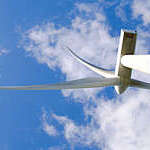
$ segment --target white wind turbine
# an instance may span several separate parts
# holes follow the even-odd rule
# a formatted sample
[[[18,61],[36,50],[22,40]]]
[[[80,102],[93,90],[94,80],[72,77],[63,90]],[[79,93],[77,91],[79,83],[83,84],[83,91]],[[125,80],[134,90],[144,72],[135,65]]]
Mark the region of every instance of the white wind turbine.
[[[140,81],[132,79],[131,78],[132,69],[138,70],[146,73],[150,73],[150,55],[134,55],[135,48],[136,42],[136,38],[137,34],[136,31],[134,32],[129,31],[121,30],[120,41],[119,45],[118,52],[116,67],[114,72],[95,66],[84,60],[78,56],[68,47],[66,47],[75,58],[91,70],[97,73],[102,76],[103,76],[103,78],[99,78],[95,77],[85,78],[71,81],[67,81],[63,83],[53,84],[36,85],[26,86],[0,86],[0,90],[48,90],[67,89],[71,89],[88,88],[92,88],[108,86],[115,86],[115,91],[119,94],[123,93],[128,87],[135,87],[139,88],[150,89],[150,83],[147,83]]]

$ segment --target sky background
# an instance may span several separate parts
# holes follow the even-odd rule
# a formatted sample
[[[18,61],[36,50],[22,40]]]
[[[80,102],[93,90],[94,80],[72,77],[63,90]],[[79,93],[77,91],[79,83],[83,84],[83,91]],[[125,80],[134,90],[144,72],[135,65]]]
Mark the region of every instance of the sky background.
[[[136,49],[136,54],[148,54],[150,49],[150,0],[111,0],[50,0],[13,0],[15,1],[2,0],[0,4],[0,75],[1,85],[21,85],[38,84],[53,83],[86,77],[99,76],[77,62],[67,51],[62,48],[66,44],[80,56],[96,65],[110,69],[114,69],[115,67],[118,44],[119,44],[120,29],[137,30],[138,34]],[[131,88],[121,95],[117,95],[113,87],[76,90],[48,91],[0,91],[0,149],[3,150],[93,150],[149,150],[150,144],[150,92],[146,90]],[[133,71],[132,77],[144,81],[150,82],[150,76],[136,71]]]

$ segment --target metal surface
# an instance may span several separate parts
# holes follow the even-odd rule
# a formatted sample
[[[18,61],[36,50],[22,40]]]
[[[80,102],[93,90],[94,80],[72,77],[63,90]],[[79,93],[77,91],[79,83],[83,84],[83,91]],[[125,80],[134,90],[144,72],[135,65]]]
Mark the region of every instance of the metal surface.
[[[110,71],[100,67],[98,67],[88,62],[81,58],[77,55],[68,47],[67,48],[74,57],[81,63],[91,70],[97,73],[102,76],[107,78],[111,78],[114,77],[115,73],[114,75],[114,72]]]
[[[118,50],[117,62],[115,71],[115,75],[116,77],[120,77],[121,85],[119,86],[115,86],[115,88],[118,94],[119,94],[125,91],[128,86],[128,80],[132,79],[131,78],[132,69],[131,71],[131,69],[126,67],[121,64],[121,57],[125,55],[133,55],[135,50],[136,40],[137,33],[135,32],[128,31],[122,30],[121,31],[120,41],[119,45]]]
[[[107,86],[120,85],[120,80],[117,78],[98,78],[95,77],[91,78],[87,78],[70,81],[67,81],[63,83],[53,84],[38,85],[26,86],[0,86],[0,90],[49,90],[66,89],[72,89],[87,88],[91,88],[102,87]]]
[[[146,73],[150,74],[150,55],[126,55],[122,57],[121,62],[122,65],[131,69],[133,69]]]

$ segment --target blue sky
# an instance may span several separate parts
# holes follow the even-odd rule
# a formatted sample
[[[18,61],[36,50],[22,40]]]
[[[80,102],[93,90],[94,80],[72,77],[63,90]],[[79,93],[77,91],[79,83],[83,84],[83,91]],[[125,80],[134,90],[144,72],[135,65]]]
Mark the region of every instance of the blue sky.
[[[6,0],[0,2],[0,16],[1,20],[0,27],[0,73],[1,85],[23,85],[49,83],[53,83],[85,77],[98,76],[74,60],[67,51],[62,50],[63,45],[69,45],[74,51],[87,60],[97,65],[111,69],[115,68],[116,57],[119,40],[120,30],[122,29],[137,30],[138,34],[136,53],[149,53],[150,47],[149,41],[150,41],[149,29],[150,25],[150,2],[147,0],[135,0],[131,1],[119,0],[108,1],[108,0],[54,0],[41,0],[37,1],[33,0],[18,0],[10,1]],[[0,91],[0,116],[1,120],[0,127],[0,149],[5,150],[55,150],[66,150],[70,149],[75,150],[117,150],[121,149],[132,150],[137,149],[148,150],[150,146],[149,142],[150,132],[150,118],[149,120],[150,110],[149,91],[145,90],[130,88],[123,94],[118,96],[112,87],[105,88],[74,90],[50,91]],[[134,71],[132,77],[137,78],[141,80],[150,82],[148,75]]]

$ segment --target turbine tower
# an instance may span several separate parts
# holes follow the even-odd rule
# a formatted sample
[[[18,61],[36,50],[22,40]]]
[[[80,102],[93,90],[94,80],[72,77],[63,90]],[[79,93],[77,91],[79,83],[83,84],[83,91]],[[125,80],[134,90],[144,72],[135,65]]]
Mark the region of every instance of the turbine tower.
[[[121,30],[120,40],[118,49],[118,53],[116,66],[115,71],[110,71],[100,67],[98,67],[84,60],[77,55],[68,47],[65,48],[81,63],[90,69],[103,77],[92,77],[75,80],[71,81],[67,81],[63,83],[53,84],[36,85],[26,86],[0,86],[0,90],[49,90],[70,89],[89,88],[93,88],[109,86],[114,86],[117,93],[120,94],[124,92],[128,87],[135,87],[139,88],[150,89],[150,83],[147,83],[133,79],[131,79],[132,68],[133,69],[138,70],[146,73],[150,73],[150,69],[149,68],[150,66],[147,66],[148,61],[150,65],[150,55],[134,55],[135,48],[136,44],[136,39],[137,35],[136,31],[132,32],[134,31]]]

